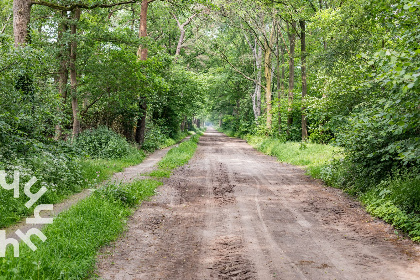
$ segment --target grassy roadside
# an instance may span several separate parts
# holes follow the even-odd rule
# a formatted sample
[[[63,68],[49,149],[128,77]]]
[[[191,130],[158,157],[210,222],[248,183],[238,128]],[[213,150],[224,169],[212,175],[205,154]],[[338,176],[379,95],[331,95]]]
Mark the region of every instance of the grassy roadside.
[[[343,159],[342,149],[328,145],[293,142],[286,142],[274,138],[249,135],[242,137],[252,146],[256,149],[268,155],[275,156],[280,161],[296,165],[305,167],[308,174],[315,178],[321,179],[328,185],[333,187],[342,189],[346,192],[354,196],[361,201],[365,208],[371,215],[382,219],[408,235],[413,241],[420,242],[420,176],[415,176],[408,174],[394,174],[387,178],[383,178],[381,183],[373,185],[369,184],[369,178],[352,182],[346,179],[351,172],[355,172]],[[228,137],[233,134],[227,132]],[[355,186],[355,183],[364,187]]]
[[[299,166],[305,167],[309,175],[313,176],[315,178],[320,178],[322,168],[332,160],[342,157],[341,153],[342,149],[328,145],[293,142],[285,142],[275,138],[249,135],[246,135],[244,138],[252,147],[268,155],[275,156],[279,161],[288,163]]]
[[[184,142],[173,148],[172,148],[162,160],[158,162],[158,169],[151,172],[147,175],[158,179],[166,177],[167,178],[171,175],[172,170],[187,163],[196,150],[199,137],[203,134],[200,132],[190,137],[189,141]]]
[[[133,212],[138,204],[154,194],[155,188],[162,184],[159,180],[140,180],[127,184],[108,184],[95,191],[93,195],[75,205],[58,216],[51,225],[46,226],[43,232],[48,238],[43,244],[38,238],[32,239],[39,249],[33,252],[25,244],[21,243],[20,258],[13,258],[12,247],[8,248],[6,258],[0,259],[0,279],[85,279],[92,275],[95,264],[96,255],[99,248],[116,239],[124,231],[127,219]],[[186,163],[193,155],[197,146],[199,135],[194,135],[190,140],[182,143],[177,147],[172,148],[168,155],[161,160],[161,166],[170,171]]]
[[[132,146],[127,143],[121,142],[120,147],[125,145],[127,150],[126,155],[121,157],[109,158],[101,158],[81,157],[76,155],[70,156],[64,154],[44,156],[31,160],[28,167],[28,162],[17,162],[14,166],[7,168],[0,163],[0,170],[9,169],[20,170],[20,198],[13,198],[13,192],[0,187],[0,229],[10,226],[18,222],[23,218],[32,214],[35,207],[39,204],[55,204],[64,200],[70,196],[87,188],[91,188],[98,184],[111,178],[114,173],[123,171],[127,167],[139,164],[145,159],[147,153]],[[38,180],[33,187],[32,192],[35,192],[43,186],[47,187],[48,191],[42,196],[40,200],[29,209],[24,206],[28,199],[24,194],[24,182],[27,182],[34,175]],[[159,145],[159,148],[164,148],[175,144],[190,134],[188,131],[184,133],[179,133],[175,139],[167,139]],[[11,183],[12,179],[10,175],[6,182]],[[92,138],[85,142],[93,143]]]

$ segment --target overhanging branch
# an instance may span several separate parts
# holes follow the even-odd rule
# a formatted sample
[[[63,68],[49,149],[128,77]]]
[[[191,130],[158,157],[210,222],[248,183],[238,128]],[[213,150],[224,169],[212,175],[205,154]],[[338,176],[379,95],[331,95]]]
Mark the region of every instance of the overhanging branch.
[[[72,11],[77,8],[87,9],[104,8],[108,8],[120,5],[136,3],[140,0],[132,0],[114,3],[108,4],[97,4],[89,5],[81,3],[75,4],[73,4],[69,6],[65,6],[54,3],[46,2],[48,1],[44,1],[40,0],[42,1],[33,1],[32,0],[31,5],[40,5],[49,7],[53,9],[64,11]]]
[[[245,74],[241,71],[236,68],[228,59],[227,57],[223,52],[219,51],[219,52],[221,55],[223,60],[224,60],[231,66],[234,71],[240,74],[245,78],[250,81],[254,82],[254,83],[259,85],[260,86],[265,90],[266,90],[266,87],[256,80],[251,78]]]

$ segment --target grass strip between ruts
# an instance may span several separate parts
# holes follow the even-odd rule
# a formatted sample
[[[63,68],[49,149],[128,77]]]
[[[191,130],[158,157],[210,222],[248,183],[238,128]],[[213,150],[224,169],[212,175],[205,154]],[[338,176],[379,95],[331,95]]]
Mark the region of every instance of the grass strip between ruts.
[[[13,258],[13,248],[9,245],[5,258],[0,259],[0,279],[4,280],[21,279],[84,279],[90,276],[94,269],[97,252],[101,247],[116,239],[124,231],[127,219],[135,210],[135,206],[155,193],[155,189],[163,183],[157,180],[145,179],[126,184],[108,184],[95,191],[91,196],[71,207],[68,211],[64,212],[54,219],[54,223],[45,227],[42,232],[48,237],[44,243],[36,237],[31,239],[38,249],[34,252],[24,243],[20,242],[20,258]],[[172,148],[159,164],[159,168],[163,168],[170,173],[177,167],[184,165],[193,156],[197,146],[199,135],[193,135],[190,140],[180,144],[176,147]]]

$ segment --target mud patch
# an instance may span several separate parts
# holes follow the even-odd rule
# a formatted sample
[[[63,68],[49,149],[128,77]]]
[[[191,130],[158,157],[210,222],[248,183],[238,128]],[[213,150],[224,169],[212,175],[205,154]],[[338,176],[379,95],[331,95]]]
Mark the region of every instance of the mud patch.
[[[158,216],[154,216],[148,217],[144,223],[144,228],[147,230],[153,232],[151,233],[155,233],[156,230],[159,229],[164,221],[165,217],[164,215],[156,215]]]
[[[216,176],[215,177],[216,179],[213,185],[213,194],[217,204],[221,206],[223,205],[235,203],[235,198],[233,194],[234,193],[234,189],[236,185],[231,183],[229,177],[226,166],[224,164],[220,163],[219,164],[217,170]]]
[[[215,251],[215,258],[213,266],[208,268],[212,270],[210,276],[214,279],[219,279],[226,280],[230,279],[243,280],[247,280],[256,279],[254,269],[252,264],[249,260],[245,258],[243,252],[244,248],[242,239],[237,236],[224,236],[219,238],[215,242],[214,247],[211,249]]]

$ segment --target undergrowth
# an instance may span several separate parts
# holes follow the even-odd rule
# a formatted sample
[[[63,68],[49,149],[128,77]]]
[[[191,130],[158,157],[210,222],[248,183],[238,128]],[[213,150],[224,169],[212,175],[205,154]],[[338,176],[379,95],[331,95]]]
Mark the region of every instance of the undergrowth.
[[[335,158],[340,158],[341,156],[342,149],[328,145],[299,142],[286,142],[282,139],[259,136],[247,135],[243,137],[249,144],[258,150],[268,155],[275,156],[280,162],[286,162],[295,165],[306,167],[309,175],[319,179],[322,167]]]
[[[152,177],[159,178],[169,177],[171,173],[174,169],[187,163],[191,158],[193,156],[196,149],[199,138],[203,133],[199,132],[191,137],[190,140],[184,142],[171,149],[162,160],[158,162],[158,169],[154,170],[148,174],[146,174]]]
[[[131,183],[116,185],[110,184],[103,186],[86,199],[71,207],[68,211],[64,212],[54,219],[54,223],[45,227],[43,231],[47,239],[44,243],[37,238],[32,240],[38,248],[35,252],[21,242],[20,246],[20,258],[13,258],[13,247],[8,247],[6,256],[0,263],[0,278],[5,280],[18,279],[84,279],[94,271],[97,250],[119,236],[125,227],[128,216],[133,212],[136,205],[154,194],[156,188],[162,182],[151,180],[142,180]]]
[[[20,193],[23,194],[24,185],[33,175],[38,179],[31,189],[34,194],[44,185],[48,190],[30,209],[26,208],[27,197],[21,194],[19,198],[13,198],[13,190],[6,190],[0,186],[0,228],[4,228],[14,224],[32,213],[35,207],[40,204],[56,204],[71,195],[84,189],[93,187],[97,184],[110,178],[114,173],[122,171],[126,167],[138,164],[146,157],[146,152],[138,149],[133,145],[129,143],[121,136],[106,127],[101,127],[95,130],[85,130],[73,144],[63,141],[47,143],[33,142],[24,154],[20,154],[15,150],[4,154],[0,148],[0,170],[5,170],[7,183],[13,183],[13,174],[15,170],[20,171]],[[175,139],[165,138],[165,143],[160,143],[160,147],[172,145],[184,138],[189,133],[178,133]]]

